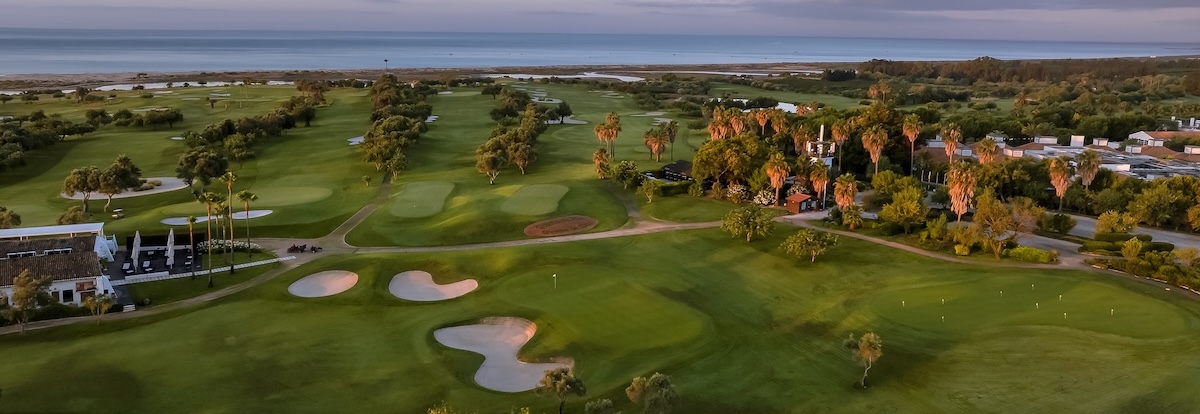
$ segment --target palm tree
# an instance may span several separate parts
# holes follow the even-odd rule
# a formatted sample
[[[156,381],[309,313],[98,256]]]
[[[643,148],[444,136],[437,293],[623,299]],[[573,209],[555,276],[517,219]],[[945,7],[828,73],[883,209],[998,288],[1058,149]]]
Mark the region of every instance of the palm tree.
[[[837,146],[840,147],[848,140],[852,127],[850,120],[840,120],[832,124],[831,130],[832,136]],[[842,167],[842,151],[838,151],[838,170],[840,171]]]
[[[752,112],[752,115],[757,122],[760,126],[760,136],[765,136],[765,130],[766,126],[771,119],[771,112],[765,109],[759,109]]]
[[[825,206],[825,192],[829,179],[828,175],[829,171],[823,160],[815,164],[809,174],[810,180],[822,204],[823,209]]]
[[[189,234],[189,244],[188,253],[191,258],[190,260],[192,263],[189,268],[189,271],[194,271],[195,267],[194,238],[193,227],[197,217],[188,215],[187,219]],[[194,280],[194,272],[192,277]]]
[[[781,189],[790,172],[789,166],[781,152],[773,152],[769,159],[764,165],[765,174],[770,178],[770,184],[776,190],[775,197],[776,203],[778,203]]]
[[[233,195],[232,188],[233,184],[239,177],[231,171],[227,171],[220,179],[227,184],[226,210],[229,224],[229,240],[230,274],[234,273],[233,259],[234,259],[233,245],[234,239],[234,228],[232,206]],[[248,214],[246,219],[249,219]]]
[[[960,161],[952,165],[946,176],[946,180],[951,198],[951,210],[957,214],[957,221],[961,223],[961,217],[966,212],[969,207],[970,201],[974,196],[974,192],[977,180],[972,165],[965,161]]]
[[[857,182],[854,176],[850,172],[837,177],[834,187],[835,195],[835,201],[838,205],[843,210],[854,203],[855,196],[857,195]]]
[[[207,258],[208,263],[206,267],[209,271],[208,276],[208,287],[213,288],[212,269],[212,253],[213,249],[212,242],[212,227],[213,205],[220,201],[220,196],[211,192],[204,192],[198,200],[206,206],[206,222],[207,226],[206,241],[206,250],[205,254]]]
[[[727,114],[728,125],[732,130],[734,135],[738,135],[745,131],[747,124],[747,120],[744,114],[735,108],[731,108],[733,113],[731,114]]]
[[[250,202],[257,201],[258,196],[246,190],[241,190],[236,195],[240,201],[244,202],[244,209],[246,216],[246,230],[247,238],[246,240],[248,252],[248,261],[252,255],[252,252],[249,248],[251,240],[250,236],[249,215],[249,206]]]
[[[878,125],[874,125],[863,134],[862,141],[863,146],[869,153],[871,159],[875,166],[874,173],[878,175],[878,166],[882,151],[888,142],[888,132]]]
[[[999,147],[995,140],[985,137],[976,148],[976,155],[978,156],[980,164],[988,164],[994,161],[999,151]]]
[[[660,162],[662,153],[668,144],[668,139],[665,134],[661,129],[655,128],[646,131],[643,138],[645,146],[650,150],[651,158]]]
[[[599,124],[594,127],[594,131],[599,141],[603,142],[605,150],[607,151],[609,147],[608,135],[609,127],[607,124]]]
[[[915,114],[908,114],[903,119],[903,134],[910,143],[910,176],[915,169],[914,165],[915,157],[915,142],[918,138],[921,130],[920,118]]]
[[[679,130],[679,126],[677,122],[673,120],[663,123],[661,127],[670,144],[671,152],[671,159],[674,160],[673,152],[674,144],[676,140]]]
[[[1058,210],[1061,212],[1065,195],[1071,183],[1070,179],[1072,175],[1071,167],[1069,163],[1069,159],[1065,157],[1050,158],[1048,168],[1052,184],[1055,188],[1056,194],[1060,199]]]
[[[942,130],[942,137],[945,144],[945,151],[949,159],[949,163],[953,164],[953,158],[959,142],[962,138],[961,129],[956,123],[947,123]]]
[[[791,129],[790,134],[794,144],[795,150],[797,156],[807,153],[807,143],[814,141],[814,135],[811,130],[801,125]]]
[[[616,159],[615,152],[615,143],[622,129],[619,115],[614,112],[609,112],[606,116],[605,124],[608,126],[607,133],[607,140],[609,143],[609,152],[613,159]]]
[[[1101,158],[1099,153],[1091,149],[1087,149],[1077,156],[1076,160],[1078,167],[1078,172],[1081,178],[1082,183],[1085,188],[1090,186],[1100,168],[1101,162]]]

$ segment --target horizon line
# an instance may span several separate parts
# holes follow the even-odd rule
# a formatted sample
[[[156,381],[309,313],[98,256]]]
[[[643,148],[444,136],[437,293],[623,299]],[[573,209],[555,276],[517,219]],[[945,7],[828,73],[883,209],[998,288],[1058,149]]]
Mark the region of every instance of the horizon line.
[[[997,42],[1062,43],[1089,44],[1155,44],[1200,45],[1200,41],[1187,42],[1177,41],[1124,41],[1017,39],[989,38],[950,38],[904,37],[852,36],[807,35],[795,34],[790,35],[770,34],[718,34],[696,33],[605,33],[583,32],[540,32],[518,31],[479,31],[465,30],[447,31],[427,30],[415,31],[393,30],[371,30],[285,29],[204,29],[194,28],[160,29],[124,28],[119,29],[101,28],[33,27],[0,26],[0,30],[74,31],[159,32],[240,32],[279,33],[283,32],[330,33],[423,33],[456,34],[577,35],[602,36],[667,36],[778,37],[880,40],[966,41]]]

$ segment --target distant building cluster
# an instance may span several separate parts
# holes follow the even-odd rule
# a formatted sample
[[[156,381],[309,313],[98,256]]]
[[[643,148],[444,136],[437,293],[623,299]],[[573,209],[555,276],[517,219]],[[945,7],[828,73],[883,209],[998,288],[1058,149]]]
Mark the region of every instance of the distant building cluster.
[[[1071,136],[1067,144],[1063,146],[1057,136],[1037,136],[1032,142],[1017,146],[1006,145],[1007,137],[997,134],[990,134],[983,139],[994,140],[1001,149],[995,160],[1029,157],[1039,160],[1063,156],[1074,158],[1087,149],[1095,150],[1100,154],[1102,161],[1101,167],[1123,175],[1147,180],[1182,175],[1200,176],[1200,145],[1185,145],[1182,152],[1169,149],[1166,144],[1173,140],[1189,138],[1200,138],[1200,120],[1178,121],[1180,131],[1140,131],[1129,135],[1127,140],[1114,140],[1107,138],[1091,138],[1089,145],[1087,137],[1080,135]],[[944,164],[948,162],[944,141],[939,136],[927,142],[927,146],[917,151],[928,154],[928,159],[935,164]],[[975,152],[979,142],[960,146],[955,150],[955,158],[968,158],[979,161]]]

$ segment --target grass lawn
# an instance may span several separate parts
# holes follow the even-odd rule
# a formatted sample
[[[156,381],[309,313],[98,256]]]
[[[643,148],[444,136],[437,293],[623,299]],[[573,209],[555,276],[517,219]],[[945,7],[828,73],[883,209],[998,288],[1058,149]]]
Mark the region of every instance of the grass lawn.
[[[142,170],[144,177],[173,177],[177,161],[185,150],[183,142],[169,139],[222,120],[267,113],[298,92],[291,86],[255,86],[247,87],[209,87],[173,88],[172,93],[148,99],[137,97],[138,92],[115,92],[119,97],[109,102],[83,105],[70,100],[44,100],[30,105],[9,103],[0,106],[0,114],[22,114],[37,110],[63,114],[74,121],[83,121],[84,110],[102,108],[112,113],[124,108],[134,110],[147,107],[174,107],[182,110],[186,120],[169,129],[159,129],[106,126],[93,133],[27,154],[28,166],[0,173],[0,199],[3,205],[21,213],[24,226],[50,225],[73,201],[59,197],[63,179],[74,168],[91,165],[106,168],[118,154],[128,154]],[[320,108],[312,127],[297,127],[283,136],[268,138],[258,144],[258,159],[231,167],[239,176],[234,191],[248,189],[261,197],[251,208],[276,210],[276,214],[253,220],[256,234],[266,236],[312,237],[326,234],[360,208],[376,193],[375,188],[363,188],[361,176],[376,173],[345,140],[360,135],[370,127],[365,89],[334,89],[326,95],[330,105]],[[124,208],[127,218],[115,221],[100,211],[105,200],[92,200],[94,219],[109,221],[106,231],[121,234],[137,231],[167,231],[160,219],[190,215],[204,216],[204,206],[196,202],[189,190],[114,200],[111,208]],[[235,102],[219,102],[211,109],[205,100],[212,93],[230,93]],[[225,188],[218,181],[209,190],[225,194]]]
[[[672,375],[682,399],[677,412],[870,412],[886,407],[888,412],[1192,412],[1200,403],[1193,379],[1200,364],[1200,304],[1131,280],[1087,272],[998,269],[943,262],[846,238],[815,263],[784,257],[777,246],[791,232],[779,230],[770,238],[746,244],[718,230],[675,232],[616,239],[463,252],[337,256],[310,263],[262,285],[189,311],[134,320],[78,325],[0,337],[7,358],[0,376],[7,411],[102,411],[119,406],[123,412],[421,412],[441,401],[466,410],[505,412],[511,407],[532,406],[536,412],[553,411],[556,401],[529,393],[505,394],[483,390],[471,380],[483,358],[437,344],[433,330],[489,316],[518,316],[538,323],[537,335],[520,353],[527,361],[569,355],[589,391],[586,399],[611,398],[624,412],[635,412],[622,391],[632,377],[660,371]],[[440,282],[476,278],[480,289],[461,298],[436,304],[399,301],[386,290],[393,274],[425,269]],[[322,270],[350,270],[361,276],[357,285],[340,295],[301,300],[286,293],[291,282]],[[862,372],[839,346],[846,335],[871,330],[883,337],[884,355],[872,370],[869,391],[851,387]],[[573,400],[567,410],[581,412],[583,401]],[[549,275],[558,274],[556,289]]]
[[[140,283],[128,285],[135,304],[141,307],[144,299],[150,298],[150,306],[170,303],[200,295],[207,292],[249,280],[275,268],[278,264],[272,264],[237,270],[232,276],[227,272],[221,272],[213,275],[214,288],[208,288],[208,275],[203,275],[192,278],[187,278]],[[244,263],[273,258],[274,254],[264,253],[255,253],[247,260],[245,253],[239,253],[234,263]],[[229,262],[228,257],[213,257],[213,267],[227,266]]]
[[[686,195],[678,195],[670,197],[656,197],[652,203],[647,203],[644,196],[636,195],[639,205],[639,209],[644,218],[678,222],[705,222],[721,220],[730,211],[738,206],[728,201],[715,200],[709,197],[693,197]]]
[[[428,217],[443,211],[446,199],[454,189],[454,183],[435,181],[426,181],[424,182],[411,182],[403,185],[399,192],[392,197],[391,206],[391,213],[398,217],[411,218]]]
[[[738,98],[752,99],[758,97],[771,97],[781,102],[796,103],[819,102],[837,109],[845,109],[861,107],[859,100],[838,95],[803,93],[784,91],[770,91],[750,86],[713,82],[709,94],[714,97],[721,97],[727,95]]]
[[[591,231],[611,230],[627,223],[624,205],[611,193],[610,184],[596,178],[591,155],[600,145],[593,131],[594,124],[612,110],[620,114],[623,130],[616,143],[617,160],[635,160],[643,170],[659,168],[673,160],[665,155],[662,162],[653,162],[641,139],[642,132],[652,127],[656,117],[678,117],[671,113],[659,116],[644,116],[646,111],[638,109],[630,98],[604,98],[604,91],[590,91],[582,87],[567,85],[523,85],[528,89],[545,89],[548,97],[562,99],[569,103],[574,112],[573,119],[589,122],[585,125],[553,125],[538,138],[539,159],[522,174],[513,166],[506,168],[491,186],[486,177],[475,170],[475,151],[497,124],[487,116],[494,103],[492,96],[479,94],[479,88],[453,88],[454,94],[433,96],[430,102],[440,119],[431,124],[427,136],[409,152],[411,168],[396,180],[393,190],[398,200],[405,198],[406,187],[412,183],[433,181],[453,184],[453,189],[440,212],[420,217],[395,214],[399,201],[389,209],[379,209],[346,237],[349,243],[362,246],[430,246],[524,239],[523,229],[531,223],[559,216],[584,215],[598,219],[599,225]],[[686,144],[691,134],[682,130],[674,155],[676,159],[692,159],[694,149]]]

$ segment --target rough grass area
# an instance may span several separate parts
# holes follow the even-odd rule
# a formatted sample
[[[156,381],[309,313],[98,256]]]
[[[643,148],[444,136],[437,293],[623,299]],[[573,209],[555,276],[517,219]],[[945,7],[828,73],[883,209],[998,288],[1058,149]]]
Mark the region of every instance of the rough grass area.
[[[716,229],[525,247],[437,253],[337,256],[308,264],[259,286],[187,312],[134,320],[86,324],[0,337],[7,358],[0,376],[7,411],[105,411],[120,405],[122,412],[422,412],[441,401],[467,411],[506,412],[512,407],[532,406],[534,412],[553,412],[558,402],[529,393],[509,394],[486,391],[472,382],[482,357],[438,345],[431,335],[437,328],[494,316],[519,316],[537,323],[537,335],[520,353],[527,361],[568,355],[588,387],[587,399],[610,398],[625,412],[640,411],[626,400],[624,390],[631,378],[659,371],[673,376],[682,400],[676,412],[869,412],[884,406],[891,412],[1188,412],[1200,404],[1192,379],[1200,363],[1200,304],[1129,279],[1087,272],[991,268],[943,262],[846,238],[815,263],[784,256],[777,245],[791,232],[781,226],[773,237],[745,244]],[[471,277],[480,280],[478,291],[453,301],[415,304],[394,298],[386,289],[397,271],[428,270],[439,284]],[[342,269],[360,274],[359,285],[335,297],[297,299],[286,291],[290,283],[316,271]],[[844,337],[874,330],[883,338],[884,355],[872,370],[869,390],[852,387],[862,373],[841,348]],[[581,412],[582,400],[572,400],[568,411]]]

